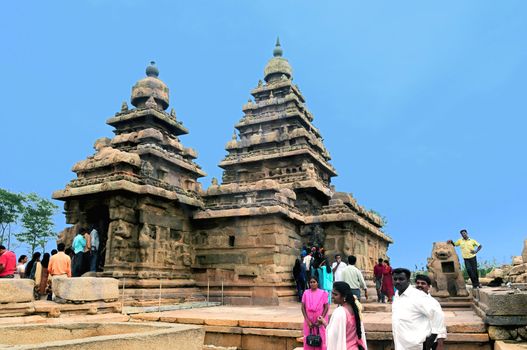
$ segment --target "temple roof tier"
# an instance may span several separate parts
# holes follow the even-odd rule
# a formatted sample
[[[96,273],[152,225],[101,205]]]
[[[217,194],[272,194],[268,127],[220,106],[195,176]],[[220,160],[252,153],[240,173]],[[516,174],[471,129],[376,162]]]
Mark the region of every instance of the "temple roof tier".
[[[203,207],[203,203],[200,197],[194,194],[182,191],[176,191],[173,189],[167,189],[157,186],[135,183],[127,179],[114,180],[106,179],[103,182],[76,187],[67,186],[64,190],[60,190],[53,192],[52,199],[63,200],[90,195],[115,191],[124,191],[139,194],[147,194],[157,196],[171,200],[175,200],[188,205],[198,207]]]
[[[289,132],[273,131],[268,133],[258,134],[254,134],[249,137],[243,138],[239,140],[232,140],[228,142],[225,149],[229,151],[230,150],[242,149],[247,147],[269,143],[276,143],[301,138],[306,138],[310,144],[318,149],[325,160],[330,160],[331,158],[322,141],[313,134],[302,128],[297,128]]]
[[[183,156],[184,158],[193,159],[197,159],[197,151],[191,148],[187,148],[183,146],[177,137],[164,133],[157,129],[153,128],[149,128],[127,133],[122,133],[117,135],[112,139],[111,144],[114,146],[121,146],[125,144],[133,144],[146,143],[149,141],[153,141],[161,147],[168,151],[172,151]]]
[[[242,154],[229,154],[219,164],[220,167],[225,169],[230,166],[245,163],[257,162],[270,159],[291,157],[305,154],[310,156],[314,159],[332,176],[337,176],[336,171],[331,164],[327,163],[320,155],[316,153],[310,148],[303,145],[297,146],[292,146],[284,147],[277,149],[271,149],[267,152],[253,151]]]
[[[308,131],[312,132],[316,137],[321,137],[320,131],[312,124],[310,120],[305,117],[300,111],[293,109],[280,109],[282,110],[268,111],[270,112],[259,113],[256,115],[251,114],[247,114],[243,117],[240,120],[235,126],[238,130],[242,131],[242,128],[257,124],[271,123],[278,120],[282,120],[286,121],[287,119],[296,118],[301,121]]]
[[[256,98],[260,96],[265,93],[266,94],[271,91],[275,91],[285,87],[291,89],[293,93],[297,96],[301,103],[305,103],[305,100],[297,85],[292,83],[290,79],[285,78],[268,83],[264,84],[260,84],[255,88],[251,91],[251,95]]]
[[[141,155],[150,154],[156,156],[169,162],[179,167],[180,168],[196,174],[199,177],[203,177],[207,174],[202,170],[200,166],[184,158],[180,155],[166,150],[154,144],[142,144],[137,146],[137,154]]]
[[[116,128],[116,133],[127,131],[132,128],[137,129],[138,125],[152,123],[164,128],[168,131],[177,136],[181,135],[188,134],[188,129],[184,127],[182,123],[169,114],[163,111],[161,111],[155,108],[144,108],[140,109],[134,109],[129,111],[116,113],[116,115],[108,119],[106,123]]]

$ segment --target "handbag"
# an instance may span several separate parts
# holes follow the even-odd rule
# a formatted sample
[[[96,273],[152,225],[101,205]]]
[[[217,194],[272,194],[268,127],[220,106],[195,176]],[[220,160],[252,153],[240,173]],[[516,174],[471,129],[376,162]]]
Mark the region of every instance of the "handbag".
[[[310,333],[306,338],[306,344],[313,347],[320,347],[322,344],[322,340],[320,335],[318,334],[313,334],[313,329],[317,328],[317,332],[315,333],[319,333],[319,331],[318,327],[314,327],[310,329]]]

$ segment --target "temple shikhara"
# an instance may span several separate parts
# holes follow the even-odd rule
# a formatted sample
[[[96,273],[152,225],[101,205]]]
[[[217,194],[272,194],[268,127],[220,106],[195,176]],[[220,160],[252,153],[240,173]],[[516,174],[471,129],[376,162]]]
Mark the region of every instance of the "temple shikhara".
[[[98,139],[95,143],[95,154],[74,165],[73,170],[77,176],[65,188],[54,193],[53,198],[63,200],[67,223],[73,225],[61,234],[60,239],[69,245],[80,227],[97,226],[101,237],[100,275],[126,279],[127,295],[138,300],[156,299],[158,295],[155,291],[161,279],[167,299],[184,300],[209,292],[212,298],[218,298],[221,289],[227,303],[269,305],[296,298],[291,269],[303,245],[324,247],[328,256],[338,253],[358,256],[357,266],[369,276],[378,257],[385,257],[388,246],[393,241],[382,230],[382,218],[360,206],[350,193],[337,192],[331,184],[331,178],[337,175],[319,130],[299,88],[293,82],[293,72],[277,40],[272,57],[265,67],[263,78],[250,93],[252,97],[242,108],[244,115],[234,126],[235,130],[231,138],[227,135],[226,156],[218,165],[224,170],[221,181],[214,179],[207,189],[203,190],[198,179],[207,175],[197,163],[197,151],[183,145],[179,138],[188,132],[173,109],[169,109],[169,89],[159,78],[159,71],[153,62],[146,70],[146,77],[132,86],[131,107],[124,101],[120,111],[106,121],[114,128],[115,137]]]

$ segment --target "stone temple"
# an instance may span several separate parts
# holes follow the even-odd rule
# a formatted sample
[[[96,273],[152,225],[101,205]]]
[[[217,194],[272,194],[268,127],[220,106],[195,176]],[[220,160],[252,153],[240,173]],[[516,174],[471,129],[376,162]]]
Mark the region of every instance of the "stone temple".
[[[183,300],[210,292],[211,298],[219,298],[220,289],[226,303],[267,305],[293,299],[295,294],[291,270],[303,244],[323,246],[330,257],[337,252],[358,257],[358,267],[370,275],[377,258],[386,256],[388,245],[393,242],[382,230],[382,218],[360,206],[350,193],[336,192],[330,179],[337,175],[318,129],[313,124],[314,117],[307,109],[303,95],[293,81],[292,69],[277,41],[272,57],[265,67],[263,78],[251,92],[252,97],[242,108],[244,115],[235,126],[235,132],[226,145],[227,156],[218,164],[223,170],[222,182],[215,179],[205,191],[197,180],[207,175],[196,162],[197,152],[181,144],[180,137],[188,133],[172,108],[169,113],[169,89],[159,78],[159,71],[153,62],[146,70],[146,77],[132,86],[131,109],[124,101],[119,112],[106,121],[114,128],[115,137],[98,139],[95,143],[95,154],[74,165],[73,170],[77,176],[65,188],[54,193],[53,198],[63,201],[67,223],[73,225],[61,233],[60,239],[69,245],[79,228],[97,224],[101,238],[100,276],[111,276],[124,280],[130,297],[140,300],[156,299],[161,280],[166,299]]]

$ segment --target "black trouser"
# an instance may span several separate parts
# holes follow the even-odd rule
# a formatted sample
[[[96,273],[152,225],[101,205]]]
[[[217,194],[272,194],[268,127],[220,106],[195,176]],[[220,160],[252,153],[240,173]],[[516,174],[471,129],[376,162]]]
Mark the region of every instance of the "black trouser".
[[[72,273],[73,277],[80,277],[82,274],[83,262],[83,258],[84,254],[82,250],[81,252],[76,253],[73,260]]]
[[[425,342],[423,344],[423,350],[435,350],[437,347],[437,341],[436,343],[437,338],[437,334],[431,334],[430,336],[426,338]]]
[[[424,343],[423,344],[423,350],[428,350],[433,349],[431,350],[436,350],[437,346],[437,342],[434,342],[432,346],[430,347],[426,342]]]
[[[306,284],[305,279],[301,278],[297,278],[295,281],[296,283],[298,299],[301,303],[303,294],[306,288]]]
[[[464,259],[466,269],[470,279],[472,283],[473,288],[479,286],[479,280],[478,273],[477,260],[476,256],[473,257],[468,259]]]

